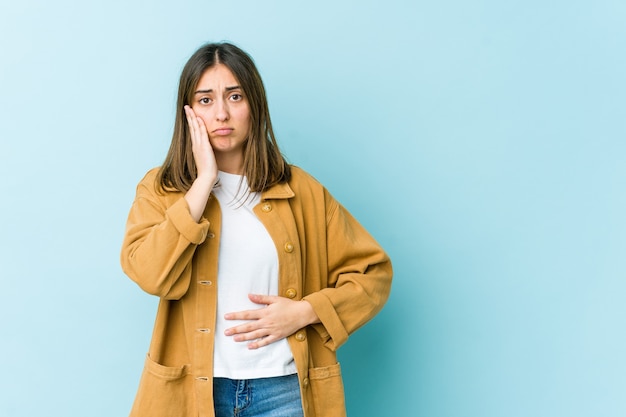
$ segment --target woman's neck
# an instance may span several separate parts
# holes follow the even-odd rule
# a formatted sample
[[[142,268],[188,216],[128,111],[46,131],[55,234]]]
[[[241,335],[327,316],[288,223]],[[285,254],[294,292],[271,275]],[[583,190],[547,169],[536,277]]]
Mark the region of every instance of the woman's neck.
[[[230,174],[243,175],[243,155],[223,155],[215,154],[217,166],[220,171],[225,172]]]

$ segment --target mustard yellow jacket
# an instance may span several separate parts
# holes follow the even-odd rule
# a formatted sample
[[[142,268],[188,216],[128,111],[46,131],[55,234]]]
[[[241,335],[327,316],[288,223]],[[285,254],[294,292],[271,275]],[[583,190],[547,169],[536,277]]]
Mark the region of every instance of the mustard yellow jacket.
[[[305,417],[345,417],[344,395],[340,367],[336,358],[336,351],[354,331],[371,319],[382,307],[389,295],[392,276],[391,263],[386,253],[356,220],[313,177],[294,166],[291,182],[277,185],[265,191],[254,211],[271,236],[276,246],[279,262],[279,295],[296,300],[305,299],[312,305],[321,322],[303,329],[288,337],[299,377]],[[130,416],[135,417],[213,417],[213,331],[216,321],[217,267],[221,215],[217,198],[210,196],[202,220],[194,222],[182,193],[174,192],[161,195],[154,189],[157,170],[153,168],[140,182],[129,214],[121,255],[123,271],[146,292],[160,297],[152,338],[138,390]]]

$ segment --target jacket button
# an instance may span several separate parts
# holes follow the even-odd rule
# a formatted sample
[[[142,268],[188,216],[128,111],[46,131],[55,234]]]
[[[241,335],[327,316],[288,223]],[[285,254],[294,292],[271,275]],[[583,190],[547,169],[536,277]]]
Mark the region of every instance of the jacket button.
[[[309,385],[309,380],[308,378],[304,378],[302,382],[304,388],[307,388]]]
[[[297,292],[295,289],[291,288],[290,288],[285,291],[286,298],[287,297],[291,299],[295,298],[297,294]]]
[[[201,285],[212,286],[212,281],[208,280],[202,280],[197,282]]]
[[[302,341],[306,340],[306,336],[304,331],[301,331],[297,333],[296,334],[295,336],[296,340],[303,342]]]
[[[213,232],[209,232],[207,235],[207,238],[211,239],[215,238],[215,234]]]
[[[287,242],[284,246],[284,248],[285,252],[289,253],[293,252],[294,248],[294,246],[291,242]]]
[[[272,207],[270,203],[267,202],[262,205],[262,211],[266,212],[270,212],[272,209]]]

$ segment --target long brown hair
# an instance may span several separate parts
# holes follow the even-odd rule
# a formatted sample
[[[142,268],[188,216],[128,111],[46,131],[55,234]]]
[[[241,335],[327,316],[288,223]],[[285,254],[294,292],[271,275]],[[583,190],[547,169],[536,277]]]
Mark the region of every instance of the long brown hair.
[[[261,77],[251,57],[241,49],[229,43],[209,43],[201,47],[193,54],[184,67],[180,77],[173,137],[168,153],[158,175],[158,184],[162,190],[177,190],[183,192],[188,191],[197,176],[197,172],[192,152],[191,141],[187,122],[184,111],[184,106],[190,104],[199,81],[204,72],[217,64],[223,64],[231,71],[239,83],[248,102],[250,110],[250,130],[244,150],[243,173],[246,177],[251,191],[260,192],[278,183],[287,182],[291,176],[291,169],[280,151],[273,132],[265,90]]]

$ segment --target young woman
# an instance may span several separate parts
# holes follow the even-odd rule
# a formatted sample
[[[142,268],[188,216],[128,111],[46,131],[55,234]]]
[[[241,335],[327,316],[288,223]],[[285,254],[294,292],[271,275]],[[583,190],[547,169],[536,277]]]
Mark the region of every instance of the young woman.
[[[316,180],[297,167],[288,165],[280,152],[273,133],[264,86],[252,59],[242,50],[228,43],[204,44],[189,60],[181,73],[173,138],[163,166],[149,171],[139,184],[129,215],[121,255],[122,270],[144,290],[160,298],[152,339],[131,416],[159,417],[232,416],[339,417],[345,415],[343,387],[336,351],[352,333],[379,312],[389,295],[392,273],[389,257],[359,223]]]

